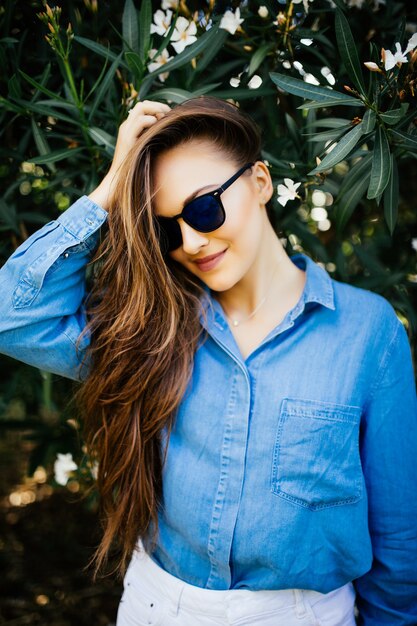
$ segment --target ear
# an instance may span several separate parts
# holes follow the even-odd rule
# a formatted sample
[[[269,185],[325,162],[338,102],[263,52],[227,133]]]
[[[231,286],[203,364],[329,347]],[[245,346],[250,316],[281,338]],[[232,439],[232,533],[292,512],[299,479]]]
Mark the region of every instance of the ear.
[[[271,177],[268,166],[264,162],[259,160],[255,162],[254,169],[254,181],[256,185],[256,190],[258,194],[260,204],[265,205],[269,201],[272,196],[273,192],[273,185]]]

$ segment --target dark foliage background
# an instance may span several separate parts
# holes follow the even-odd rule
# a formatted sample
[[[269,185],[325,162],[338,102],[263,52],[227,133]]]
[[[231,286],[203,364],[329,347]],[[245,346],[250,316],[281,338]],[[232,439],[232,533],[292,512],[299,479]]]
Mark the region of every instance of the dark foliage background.
[[[0,10],[0,256],[3,262],[29,234],[58,215],[83,193],[88,193],[99,183],[111,160],[117,128],[137,99],[153,99],[175,103],[204,92],[232,100],[251,114],[264,130],[264,154],[276,187],[288,179],[299,183],[298,196],[282,205],[278,191],[272,202],[274,222],[289,254],[305,250],[335,278],[380,293],[392,303],[409,334],[414,358],[417,340],[416,288],[417,218],[415,202],[417,195],[417,146],[416,115],[417,43],[403,60],[389,70],[380,50],[395,52],[396,41],[403,52],[417,28],[417,12],[414,1],[377,3],[372,0],[317,0],[295,3],[275,0],[234,2],[181,2],[171,21],[180,16],[197,22],[197,40],[178,53],[169,41],[173,30],[165,37],[149,31],[160,1],[71,0],[47,7],[38,0],[5,1]],[[0,584],[0,624],[105,624],[113,622],[121,585],[109,579],[93,587],[84,568],[98,535],[95,491],[85,495],[93,482],[92,469],[83,452],[80,425],[71,405],[72,383],[1,356],[0,361],[0,507],[0,563],[5,573]],[[54,480],[54,463],[58,453],[71,454],[77,466],[64,487]],[[239,8],[242,22],[234,33],[220,26],[223,14]],[[159,69],[149,66],[150,56],[157,57],[165,47],[172,59]],[[371,71],[362,63],[372,61],[379,71]]]

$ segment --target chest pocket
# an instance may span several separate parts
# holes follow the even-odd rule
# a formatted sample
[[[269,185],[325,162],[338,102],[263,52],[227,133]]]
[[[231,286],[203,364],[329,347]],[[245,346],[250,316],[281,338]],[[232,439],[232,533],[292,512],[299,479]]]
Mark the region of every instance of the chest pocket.
[[[362,497],[363,477],[359,451],[359,431],[361,407],[310,400],[285,398],[282,402],[274,448],[271,476],[271,489],[273,493],[294,503],[314,510],[357,502]]]

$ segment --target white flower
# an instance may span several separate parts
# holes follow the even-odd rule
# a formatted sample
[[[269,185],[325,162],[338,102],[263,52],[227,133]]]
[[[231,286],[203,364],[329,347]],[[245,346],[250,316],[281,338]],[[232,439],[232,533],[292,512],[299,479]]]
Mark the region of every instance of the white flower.
[[[156,70],[165,64],[173,58],[169,56],[167,49],[165,48],[160,55],[153,60],[153,61],[148,64],[148,71],[152,72]],[[169,75],[169,72],[161,72],[158,76],[163,83]],[[158,50],[153,48],[149,52],[149,56],[153,58],[157,51]]]
[[[380,68],[379,67],[375,62],[367,61],[369,62],[364,62],[364,64],[370,71],[377,72],[381,72]]]
[[[288,200],[293,200],[301,197],[297,194],[297,190],[301,183],[302,182],[294,183],[293,179],[284,178],[284,184],[280,184],[277,186],[278,198],[278,202],[283,206],[285,206]]]
[[[198,39],[195,35],[197,31],[196,25],[194,21],[189,22],[185,17],[181,16],[177,18],[177,19],[175,28],[171,38],[171,43],[177,54],[181,53],[185,48],[187,46],[195,42]]]
[[[347,5],[350,7],[356,7],[360,9],[364,4],[365,0],[348,0]]]
[[[410,51],[414,50],[415,47],[417,47],[417,33],[414,33],[410,39],[409,40],[406,48],[404,54],[408,54]]]
[[[336,81],[330,69],[327,66],[323,66],[325,67],[321,68],[321,73],[326,79],[329,83],[331,85],[335,85]]]
[[[303,76],[303,80],[308,83],[314,85],[320,85],[320,82],[310,73],[305,73]]]
[[[384,56],[384,62],[385,70],[387,71],[393,68],[397,63],[401,64],[409,61],[406,56],[406,52],[402,53],[400,43],[395,43],[396,51],[394,54],[390,51],[385,51]]]
[[[417,238],[413,238],[411,241],[411,245],[414,250],[417,251]]]
[[[164,10],[169,9],[176,9],[177,6],[179,2],[179,0],[162,0],[161,8]]]
[[[304,45],[308,46],[312,45],[313,41],[312,39],[308,38],[302,38],[301,40],[300,38],[300,43]]]
[[[74,461],[71,453],[63,454],[58,452],[57,458],[54,464],[54,468],[55,480],[58,484],[65,486],[67,483],[71,472],[76,470],[77,466]]]
[[[155,23],[151,25],[150,30],[151,34],[156,33],[159,35],[164,36],[170,28],[172,17],[172,11],[167,9],[166,14],[161,10],[159,8],[155,13],[153,17]]]
[[[255,89],[259,88],[262,83],[263,82],[261,77],[260,76],[255,74],[253,76],[248,83],[247,87],[251,89]]]
[[[329,140],[325,142],[325,153],[327,154],[331,152],[336,146],[337,144],[335,141]]]
[[[263,5],[259,7],[258,12],[259,16],[263,18],[264,18],[268,17],[269,13],[269,12],[266,6]]]
[[[229,83],[233,88],[237,88],[239,86],[240,82],[240,78],[238,77],[231,77]]]
[[[298,61],[294,61],[293,63],[293,67],[299,72],[301,76],[304,76],[306,73],[303,68],[303,67],[302,63]]]
[[[234,14],[232,10],[227,10],[221,19],[219,27],[226,30],[233,35],[236,31],[239,26],[245,20],[240,18],[240,10],[238,6]]]
[[[282,65],[285,69],[289,69],[291,68],[291,64],[289,60],[284,60],[282,64]]]
[[[96,461],[95,460],[90,469],[91,474],[94,479],[97,480],[98,476],[98,462]]]

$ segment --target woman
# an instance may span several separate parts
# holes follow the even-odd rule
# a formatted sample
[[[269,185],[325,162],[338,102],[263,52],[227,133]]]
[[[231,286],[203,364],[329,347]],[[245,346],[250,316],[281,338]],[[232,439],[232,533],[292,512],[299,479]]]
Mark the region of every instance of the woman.
[[[151,100],[138,103],[120,128],[112,167],[98,188],[34,234],[15,251],[1,271],[1,351],[31,364],[83,382],[79,392],[89,452],[98,462],[98,484],[102,506],[103,538],[94,558],[97,572],[116,539],[121,547],[120,571],[126,575],[116,625],[212,625],[216,624],[354,626],[356,600],[359,626],[417,625],[417,500],[414,482],[417,471],[417,399],[408,337],[392,306],[379,295],[334,280],[305,254],[287,255],[268,218],[273,187],[268,168],[262,160],[259,127],[233,104],[208,96],[193,98],[173,108]],[[95,250],[100,270],[86,299],[85,269]],[[99,246],[99,231],[107,223]]]

